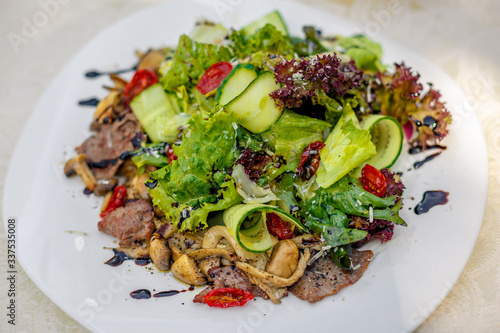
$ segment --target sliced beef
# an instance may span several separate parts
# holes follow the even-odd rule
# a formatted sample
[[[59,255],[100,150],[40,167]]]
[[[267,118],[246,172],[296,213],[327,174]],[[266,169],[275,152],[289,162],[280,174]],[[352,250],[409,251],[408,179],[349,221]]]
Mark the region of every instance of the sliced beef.
[[[211,269],[209,273],[213,280],[213,284],[204,289],[204,290],[194,297],[194,303],[203,303],[203,298],[206,294],[212,290],[220,288],[235,288],[248,291],[252,293],[255,297],[259,297],[268,298],[264,291],[257,286],[251,283],[247,275],[240,269],[234,266],[227,266],[225,267],[216,267]]]
[[[319,301],[325,297],[336,293],[341,289],[354,283],[359,280],[367,268],[373,254],[371,250],[363,251],[358,251],[354,249],[352,255],[352,264],[354,268],[351,273],[341,269],[328,257],[318,259],[307,268],[303,276],[293,285],[289,289],[294,296],[312,303]]]
[[[80,146],[75,149],[80,154],[85,154],[89,160],[89,164],[96,179],[111,178],[115,175],[119,167],[123,161],[119,158],[121,154],[130,150],[135,150],[134,144],[136,145],[145,140],[145,138],[140,125],[133,113],[129,113],[109,124],[104,124],[98,133],[88,139]]]
[[[135,245],[140,242],[149,240],[154,230],[153,217],[154,215],[152,206],[148,200],[140,199],[136,200],[130,200],[123,206],[116,209],[105,216],[98,224],[98,229],[103,232],[116,237],[120,239],[119,245],[126,247]]]

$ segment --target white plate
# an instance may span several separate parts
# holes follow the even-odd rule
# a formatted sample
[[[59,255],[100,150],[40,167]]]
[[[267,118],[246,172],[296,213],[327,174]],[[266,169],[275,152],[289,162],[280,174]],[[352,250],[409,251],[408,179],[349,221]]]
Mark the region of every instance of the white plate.
[[[84,140],[94,110],[77,106],[76,101],[93,96],[105,97],[101,85],[109,82],[107,78],[85,79],[82,74],[89,69],[126,68],[135,62],[133,51],[166,45],[175,45],[180,34],[190,32],[196,17],[204,16],[229,26],[240,26],[276,8],[281,11],[293,34],[299,34],[302,24],[314,24],[328,34],[350,34],[359,32],[352,23],[323,11],[288,2],[259,1],[250,2],[234,1],[215,1],[214,5],[196,1],[180,1],[165,3],[148,9],[121,21],[92,40],[59,74],[43,96],[25,129],[13,157],[6,182],[3,207],[5,222],[10,216],[18,219],[19,260],[30,278],[62,309],[91,330],[103,332],[135,332],[148,330],[177,328],[187,332],[202,328],[224,332],[267,332],[316,328],[322,331],[329,330],[359,332],[370,331],[398,332],[414,330],[437,307],[456,281],[465,265],[474,245],[482,221],[487,191],[487,161],[484,139],[477,118],[460,89],[444,72],[408,50],[384,39],[375,38],[383,44],[386,62],[404,61],[421,73],[424,82],[433,81],[454,115],[454,123],[445,144],[449,147],[441,156],[417,170],[406,171],[415,160],[404,153],[395,168],[404,172],[403,179],[407,189],[402,217],[410,224],[408,228],[396,227],[394,240],[383,246],[373,245],[376,256],[360,281],[334,296],[312,305],[289,296],[278,307],[259,299],[243,307],[222,310],[191,303],[195,292],[187,292],[165,299],[133,300],[128,294],[140,287],[158,291],[185,288],[167,274],[128,263],[114,269],[102,263],[113,255],[103,246],[116,246],[113,239],[97,230],[99,199],[82,195],[83,184],[77,179],[65,179],[62,168],[68,152]],[[427,214],[416,216],[412,210],[426,190],[444,190],[450,192],[448,205],[435,207]],[[65,229],[87,232],[88,236],[65,233]]]

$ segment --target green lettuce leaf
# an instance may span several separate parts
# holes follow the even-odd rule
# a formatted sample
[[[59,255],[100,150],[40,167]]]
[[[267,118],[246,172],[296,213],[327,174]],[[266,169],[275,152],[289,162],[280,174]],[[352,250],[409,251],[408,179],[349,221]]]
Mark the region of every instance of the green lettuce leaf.
[[[282,156],[286,162],[286,170],[295,172],[299,165],[300,159],[306,147],[313,142],[318,141],[323,141],[323,131],[332,126],[324,121],[306,116],[300,115],[286,108],[282,115],[279,119],[268,131],[261,134],[271,147],[276,155]]]
[[[381,62],[382,54],[382,49],[381,45],[371,40],[363,35],[357,35],[350,37],[337,36],[334,40],[332,47],[334,51],[345,54],[355,61],[356,66],[363,71],[375,72],[379,71],[384,72],[386,68]]]
[[[168,70],[163,69],[159,71],[165,73],[160,79],[160,81],[165,90],[170,91],[179,86],[189,84],[195,86],[203,74],[211,65],[221,61],[228,61],[232,58],[230,50],[225,47],[211,44],[207,44],[196,42],[186,35],[181,35],[172,63],[166,62],[165,66],[169,66]]]
[[[241,201],[240,197],[236,190],[233,179],[228,175],[229,169],[233,166],[238,154],[236,147],[236,135],[233,126],[234,116],[223,112],[219,112],[209,116],[204,113],[196,114],[192,116],[188,123],[189,127],[184,131],[182,144],[174,147],[174,153],[179,158],[169,165],[150,174],[150,180],[146,183],[154,204],[158,206],[172,222],[178,224],[180,230],[197,230],[205,227],[208,213],[225,209]]]
[[[240,59],[251,57],[250,63],[260,66],[263,62],[267,60],[268,55],[293,55],[293,47],[288,36],[284,34],[271,24],[266,24],[265,26],[255,32],[255,34],[247,35],[240,31],[233,31],[230,36],[230,39],[233,43],[232,48],[234,56]]]
[[[399,212],[402,206],[402,202],[396,195],[384,198],[376,196],[364,190],[359,180],[347,174],[332,186],[328,188],[320,188],[315,191],[315,196],[305,201],[302,212],[303,216],[306,220],[305,225],[314,232],[323,236],[328,244],[333,247],[352,243],[360,240],[366,237],[367,233],[366,231],[348,228],[350,220],[348,215],[354,215],[369,218],[371,206],[374,219],[385,220],[398,224],[406,226],[404,220],[399,216]]]
[[[132,162],[137,166],[138,170],[138,174],[142,174],[146,166],[149,165],[154,166],[160,168],[164,167],[168,164],[169,160],[165,153],[168,147],[168,143],[153,143],[149,144],[143,144],[143,146],[137,150],[130,153],[130,156],[132,156]]]
[[[325,142],[325,147],[320,150],[320,165],[317,171],[317,176],[316,180],[319,186],[325,188],[329,187],[349,172],[358,166],[364,161],[376,154],[376,147],[371,141],[371,136],[369,130],[360,129],[358,120],[354,112],[349,104],[344,106],[342,116],[330,134]]]

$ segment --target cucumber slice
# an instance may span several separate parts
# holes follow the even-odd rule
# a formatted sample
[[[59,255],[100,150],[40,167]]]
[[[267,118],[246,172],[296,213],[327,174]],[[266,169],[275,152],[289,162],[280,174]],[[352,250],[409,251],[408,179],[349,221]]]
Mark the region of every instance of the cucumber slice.
[[[239,64],[233,68],[233,69],[223,81],[217,90],[217,94],[215,98],[221,105],[226,105],[245,90],[251,82],[257,78],[258,73],[254,66],[250,64]]]
[[[274,76],[272,72],[267,71],[261,74],[239,95],[226,105],[226,110],[236,114],[237,118],[237,123],[254,133],[261,133],[269,129],[280,117],[283,112],[283,107],[278,107],[269,95],[280,87],[275,81]]]
[[[274,11],[256,20],[242,28],[240,31],[247,35],[252,35],[258,30],[265,26],[267,24],[271,24],[275,26],[277,30],[281,31],[283,35],[287,36],[289,35],[287,27],[281,15],[278,11]]]
[[[238,204],[224,211],[223,216],[223,220],[229,231],[229,232],[246,251],[260,253],[268,251],[273,245],[272,240],[267,228],[266,221],[266,213],[271,212],[275,213],[284,221],[292,224],[293,226],[305,231],[306,229],[300,222],[289,214],[274,206],[259,204]]]
[[[181,113],[177,103],[176,96],[172,93],[166,93],[160,84],[155,84],[142,91],[139,95],[134,98],[130,104],[132,110],[152,142],[174,142],[177,138],[179,131],[179,127],[185,125],[190,117],[190,115],[185,113]]]
[[[395,163],[401,152],[403,143],[403,134],[401,126],[395,118],[382,115],[369,115],[362,120],[361,127],[364,129],[369,129],[371,134],[371,140],[376,147],[376,154],[361,165],[359,171],[365,164],[369,164],[379,169],[387,168],[391,166]]]

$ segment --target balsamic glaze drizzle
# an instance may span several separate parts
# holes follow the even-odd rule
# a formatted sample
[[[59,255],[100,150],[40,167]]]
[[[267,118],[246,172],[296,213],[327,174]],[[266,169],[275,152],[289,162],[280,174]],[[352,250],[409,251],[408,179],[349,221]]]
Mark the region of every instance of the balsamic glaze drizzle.
[[[432,160],[441,154],[441,152],[439,152],[434,154],[433,154],[426,157],[424,160],[415,162],[413,165],[414,169],[417,169],[421,167],[426,163]]]
[[[418,215],[428,212],[431,208],[437,205],[443,205],[448,202],[448,198],[449,192],[442,191],[438,190],[439,191],[426,191],[423,195],[423,199],[417,205],[414,209],[414,212]]]
[[[149,290],[145,289],[139,289],[130,293],[130,296],[135,299],[147,299],[151,298],[151,293]]]
[[[90,106],[94,107],[97,106],[100,101],[96,98],[89,98],[91,99],[83,100],[78,101],[78,105],[83,106]]]
[[[137,65],[134,65],[133,67],[126,69],[119,70],[113,71],[105,71],[101,72],[96,70],[90,70],[85,73],[85,77],[90,79],[98,77],[104,75],[116,74],[120,74],[129,72],[137,70]]]

